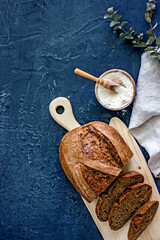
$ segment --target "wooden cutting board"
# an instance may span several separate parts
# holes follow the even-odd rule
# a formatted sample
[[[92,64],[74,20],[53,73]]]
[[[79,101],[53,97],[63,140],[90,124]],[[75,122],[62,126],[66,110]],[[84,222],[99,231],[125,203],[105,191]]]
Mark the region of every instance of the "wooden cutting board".
[[[151,200],[156,200],[160,201],[160,196],[157,188],[151,173],[149,169],[145,159],[138,145],[130,133],[126,126],[120,119],[116,118],[112,118],[109,125],[115,128],[121,135],[132,151],[134,155],[125,168],[123,172],[133,170],[139,172],[144,175],[145,181],[143,182],[150,184],[152,188],[153,193],[152,194]],[[60,97],[55,99],[51,102],[49,107],[50,113],[54,120],[67,130],[70,131],[75,128],[81,125],[75,120],[69,100],[63,97]],[[130,220],[118,231],[114,231],[109,228],[108,222],[100,222],[97,218],[95,211],[95,207],[97,202],[97,198],[91,203],[89,203],[82,197],[83,200],[92,217],[100,232],[104,240],[128,240],[127,236],[129,227]],[[139,240],[160,240],[160,207],[159,207],[155,216],[151,223],[138,239]],[[60,106],[64,108],[64,112],[59,115],[57,111]]]

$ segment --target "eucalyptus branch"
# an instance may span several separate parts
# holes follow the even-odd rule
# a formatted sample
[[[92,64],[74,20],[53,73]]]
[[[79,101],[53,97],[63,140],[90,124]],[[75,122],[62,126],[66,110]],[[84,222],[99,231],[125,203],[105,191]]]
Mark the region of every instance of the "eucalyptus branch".
[[[107,9],[107,13],[104,17],[104,19],[111,19],[110,26],[111,27],[118,33],[120,37],[125,39],[131,42],[134,46],[135,47],[144,48],[144,51],[151,51],[150,57],[151,56],[152,58],[156,58],[160,61],[160,51],[159,53],[160,45],[160,36],[158,37],[156,36],[155,31],[156,28],[158,24],[156,22],[153,27],[152,22],[152,17],[154,16],[156,9],[156,4],[155,0],[149,0],[146,5],[145,20],[149,23],[150,27],[151,28],[146,31],[147,36],[148,34],[148,39],[145,43],[144,38],[144,33],[137,33],[136,34],[135,29],[133,26],[128,29],[130,30],[126,30],[125,26],[126,27],[128,23],[127,21],[120,21],[121,15],[111,7]]]

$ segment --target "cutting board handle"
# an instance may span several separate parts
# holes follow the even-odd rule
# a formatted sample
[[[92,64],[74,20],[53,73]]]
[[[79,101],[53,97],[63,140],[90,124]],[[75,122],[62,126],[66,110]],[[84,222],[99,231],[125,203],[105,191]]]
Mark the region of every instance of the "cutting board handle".
[[[72,107],[70,102],[67,98],[63,97],[58,97],[51,101],[50,105],[49,106],[49,110],[52,117],[55,121],[67,130],[70,131],[75,128],[79,127],[80,125],[76,120],[73,114]],[[62,113],[58,113],[58,108],[61,108],[61,111],[63,108],[63,112]]]

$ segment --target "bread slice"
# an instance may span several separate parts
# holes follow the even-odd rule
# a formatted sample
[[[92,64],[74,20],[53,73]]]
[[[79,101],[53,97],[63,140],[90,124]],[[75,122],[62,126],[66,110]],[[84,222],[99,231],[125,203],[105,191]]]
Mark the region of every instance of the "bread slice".
[[[158,201],[152,201],[145,204],[139,209],[136,212],[131,221],[128,234],[128,240],[136,240],[147,227],[150,224],[154,217],[158,207],[159,203]]]
[[[132,186],[127,189],[122,195],[119,199],[119,202],[114,202],[112,206],[110,211],[108,221],[109,219],[109,225],[112,230],[118,230],[132,217],[136,210],[140,208],[142,205],[148,201],[150,197],[152,192],[152,188],[150,185],[142,183],[138,183],[138,184]]]
[[[87,124],[77,128],[67,133],[63,138],[60,145],[59,152],[60,161],[63,169],[68,178],[79,193],[89,202],[91,202],[113,182],[133,155],[131,151],[118,132],[113,128],[102,122],[95,121],[97,122],[91,122]]]
[[[110,209],[113,202],[117,201],[124,191],[130,186],[137,183],[141,183],[145,180],[144,179],[143,175],[135,171],[131,171],[124,174],[117,178],[113,184],[104,192],[101,195],[100,193],[99,199],[96,206],[96,212],[97,216],[100,221],[107,221]]]

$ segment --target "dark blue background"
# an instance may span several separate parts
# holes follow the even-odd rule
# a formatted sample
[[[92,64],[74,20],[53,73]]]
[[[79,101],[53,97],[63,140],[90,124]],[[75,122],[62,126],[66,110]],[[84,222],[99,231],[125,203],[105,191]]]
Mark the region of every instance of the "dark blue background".
[[[118,9],[129,23],[135,25],[137,31],[144,31],[148,28],[144,18],[146,0],[119,1],[93,0],[12,0],[0,0],[0,7],[0,140],[0,240],[101,240],[102,238],[80,197],[65,176],[61,168],[58,156],[58,149],[62,136],[67,132],[53,121],[49,114],[48,107],[51,100],[58,96],[65,96],[71,101],[76,119],[82,124],[95,120],[100,120],[108,123],[112,116],[118,116],[128,125],[131,112],[131,105],[128,109],[118,112],[110,112],[100,106],[94,95],[94,83],[74,74],[74,68],[78,67],[97,76],[109,69],[120,68],[129,72],[136,80],[139,72],[141,52],[125,42],[112,32],[107,21],[102,20],[107,8],[113,5]],[[160,20],[157,13],[156,21]],[[159,5],[157,11],[160,10]]]

